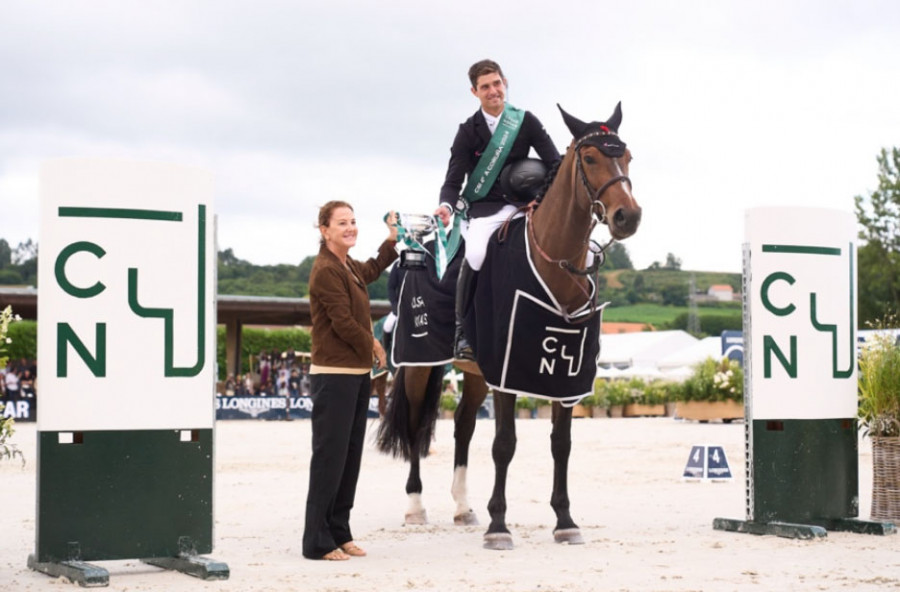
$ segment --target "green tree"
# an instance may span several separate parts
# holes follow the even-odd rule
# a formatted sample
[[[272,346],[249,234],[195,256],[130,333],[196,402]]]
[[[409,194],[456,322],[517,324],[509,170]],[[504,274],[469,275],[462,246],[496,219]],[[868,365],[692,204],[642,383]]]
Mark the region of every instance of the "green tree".
[[[676,270],[680,270],[682,263],[681,259],[677,257],[671,252],[667,254],[665,266],[664,264],[664,269]]]
[[[12,250],[8,242],[4,239],[0,239],[0,269],[5,269],[11,266],[12,259]]]
[[[607,270],[626,269],[630,270],[634,268],[626,247],[622,244],[618,242],[613,242],[605,252],[606,260],[604,266]]]
[[[859,250],[858,256],[859,276],[859,319],[861,324],[878,320],[890,313],[900,311],[900,148],[895,147],[890,150],[882,149],[877,159],[879,168],[878,188],[867,196],[858,195],[854,197],[857,220],[860,226],[859,238],[865,243]]]

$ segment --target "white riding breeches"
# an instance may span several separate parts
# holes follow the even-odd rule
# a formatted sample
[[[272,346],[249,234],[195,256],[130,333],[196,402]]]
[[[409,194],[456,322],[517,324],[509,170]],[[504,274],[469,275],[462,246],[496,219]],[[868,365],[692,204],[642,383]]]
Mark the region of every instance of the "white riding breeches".
[[[471,269],[478,271],[483,264],[486,254],[487,245],[493,233],[518,209],[512,205],[505,205],[501,210],[490,216],[471,219],[462,225],[462,234],[466,242],[465,257]],[[518,218],[524,215],[520,212],[513,217]]]

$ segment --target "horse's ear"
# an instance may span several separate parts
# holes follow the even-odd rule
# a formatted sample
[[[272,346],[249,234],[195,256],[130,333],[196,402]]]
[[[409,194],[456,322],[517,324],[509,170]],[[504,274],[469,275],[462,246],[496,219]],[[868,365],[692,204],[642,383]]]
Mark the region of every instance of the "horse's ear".
[[[606,126],[614,132],[618,133],[618,129],[622,119],[621,102],[620,100],[616,106],[613,114],[610,118],[606,123]]]
[[[566,125],[575,138],[579,138],[584,135],[587,124],[572,116],[565,112],[561,106],[557,104]]]

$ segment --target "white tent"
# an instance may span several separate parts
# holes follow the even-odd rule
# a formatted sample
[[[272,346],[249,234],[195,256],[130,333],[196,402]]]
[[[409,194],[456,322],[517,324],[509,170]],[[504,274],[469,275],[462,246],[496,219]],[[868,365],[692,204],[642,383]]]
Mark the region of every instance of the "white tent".
[[[608,367],[598,367],[596,376],[600,378],[609,378],[611,379],[621,377],[623,371],[618,368],[614,366]]]
[[[672,352],[660,359],[657,363],[659,368],[665,373],[671,370],[685,366],[689,367],[701,362],[710,357],[717,359],[722,358],[722,341],[721,337],[706,337],[690,346]]]
[[[625,368],[633,366],[644,367],[658,367],[658,362],[666,356],[693,346],[698,340],[686,332],[681,330],[611,334],[603,334],[601,338],[601,351],[598,363],[604,366],[615,366],[621,368]]]

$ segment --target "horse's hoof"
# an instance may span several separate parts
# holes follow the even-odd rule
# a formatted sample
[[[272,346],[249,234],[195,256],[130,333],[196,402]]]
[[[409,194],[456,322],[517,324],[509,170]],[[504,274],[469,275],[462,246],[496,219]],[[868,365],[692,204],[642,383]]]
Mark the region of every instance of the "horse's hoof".
[[[476,514],[473,510],[469,509],[468,511],[462,514],[454,516],[454,524],[462,526],[473,526],[479,524]]]
[[[424,525],[428,524],[426,512],[427,511],[423,510],[419,512],[409,513],[405,515],[404,525]]]
[[[484,536],[484,548],[488,549],[501,551],[506,550],[513,550],[514,546],[513,545],[512,537],[510,533],[486,533]]]
[[[584,544],[584,540],[578,528],[569,528],[565,529],[561,529],[554,531],[553,535],[556,543],[566,543],[571,545]]]

